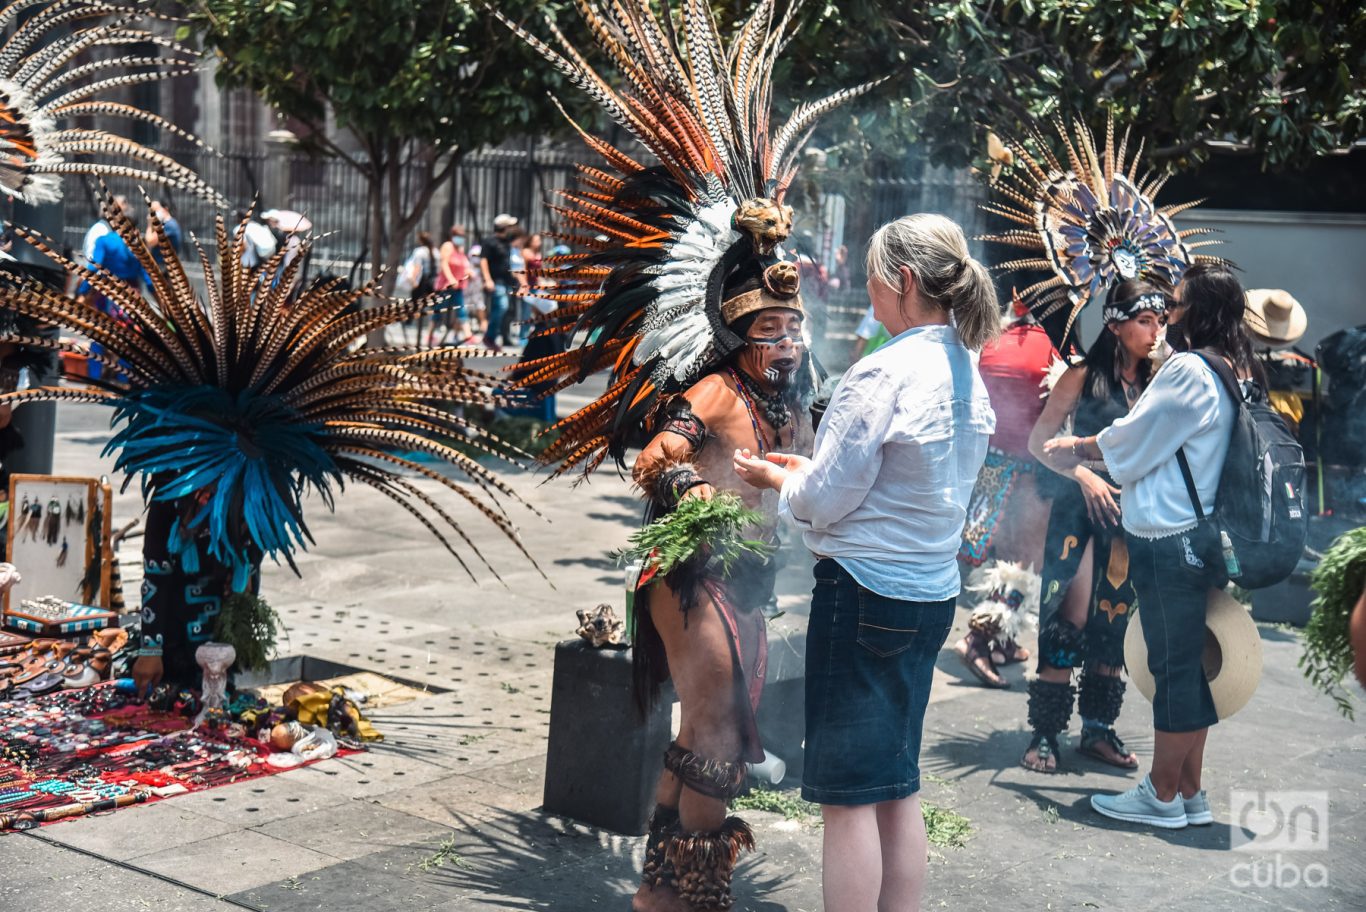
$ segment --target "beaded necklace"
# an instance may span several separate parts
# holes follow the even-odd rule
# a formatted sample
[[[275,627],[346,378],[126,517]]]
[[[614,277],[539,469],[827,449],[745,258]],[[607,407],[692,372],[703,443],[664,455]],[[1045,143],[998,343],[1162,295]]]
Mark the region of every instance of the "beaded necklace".
[[[742,377],[734,368],[728,367],[727,370],[735,384],[742,401],[750,418],[757,442],[759,458],[763,458],[769,450],[768,440],[758,416],[758,411],[750,390]],[[781,446],[781,429],[774,429],[778,436],[778,442]],[[795,428],[792,436],[795,441]]]

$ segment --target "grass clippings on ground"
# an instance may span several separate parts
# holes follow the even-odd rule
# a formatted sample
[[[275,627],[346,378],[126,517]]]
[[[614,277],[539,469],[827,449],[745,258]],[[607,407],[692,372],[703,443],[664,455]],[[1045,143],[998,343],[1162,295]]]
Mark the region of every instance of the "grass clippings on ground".
[[[455,837],[451,836],[445,839],[432,854],[408,866],[409,873],[414,869],[427,873],[444,867],[449,864],[455,867],[465,868],[469,866],[468,862],[455,850]]]
[[[778,790],[762,787],[757,787],[735,799],[731,805],[734,810],[754,810],[780,814],[787,820],[815,826],[822,825],[819,805],[802,799],[796,790]],[[942,848],[961,848],[966,844],[972,829],[969,819],[950,809],[940,807],[921,801],[929,844]]]

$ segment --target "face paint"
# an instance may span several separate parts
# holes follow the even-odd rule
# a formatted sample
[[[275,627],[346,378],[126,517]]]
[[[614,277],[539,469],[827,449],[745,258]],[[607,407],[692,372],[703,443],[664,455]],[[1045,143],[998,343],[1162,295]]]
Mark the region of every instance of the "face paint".
[[[748,373],[763,380],[772,387],[781,388],[789,385],[801,363],[805,347],[800,330],[795,332],[774,337],[751,336],[746,339],[748,344],[742,356]]]

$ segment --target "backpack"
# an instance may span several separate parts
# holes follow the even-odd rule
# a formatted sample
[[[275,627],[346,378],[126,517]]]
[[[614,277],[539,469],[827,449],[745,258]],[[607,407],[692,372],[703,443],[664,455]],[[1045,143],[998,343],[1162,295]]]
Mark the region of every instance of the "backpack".
[[[1183,449],[1177,451],[1177,459],[1198,520],[1211,521],[1218,532],[1230,581],[1247,590],[1261,589],[1285,580],[1295,569],[1305,547],[1308,523],[1305,496],[1306,467],[1303,450],[1283,421],[1264,399],[1250,401],[1242,395],[1240,383],[1225,360],[1210,349],[1193,351],[1215,372],[1237,407],[1229,448],[1219,479],[1213,512],[1205,514]]]
[[[425,297],[434,293],[436,276],[438,271],[437,252],[432,248],[426,248],[428,255],[420,261],[421,263],[421,270],[412,291],[411,297],[415,299]]]

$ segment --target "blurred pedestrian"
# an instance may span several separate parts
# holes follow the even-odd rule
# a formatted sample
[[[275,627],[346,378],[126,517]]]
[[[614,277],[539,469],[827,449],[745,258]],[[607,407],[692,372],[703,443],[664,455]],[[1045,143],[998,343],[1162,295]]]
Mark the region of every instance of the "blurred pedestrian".
[[[163,231],[169,244],[177,255],[181,252],[182,234],[178,221],[171,213],[164,203],[158,200],[153,200],[150,205],[150,210],[161,223]],[[164,260],[157,235],[153,229],[150,219],[144,234],[145,242],[151,251],[154,259],[158,264],[164,266]]]
[[[482,240],[480,270],[487,308],[487,324],[484,337],[485,347],[495,351],[502,351],[497,341],[500,335],[507,341],[503,325],[504,319],[508,312],[510,296],[518,290],[518,282],[512,271],[510,238],[518,224],[518,219],[510,214],[503,213],[496,216],[493,222],[493,232]]]
[[[462,225],[452,225],[436,259],[438,270],[434,280],[434,290],[445,295],[442,311],[442,331],[440,343],[445,345],[452,337],[456,344],[467,344],[474,338],[468,329],[466,321],[467,314],[465,293],[471,274],[470,262],[465,252],[466,232]]]
[[[986,686],[1001,688],[1009,686],[996,667],[1027,660],[1031,654],[1017,642],[1017,637],[1036,620],[1040,583],[1037,573],[1043,565],[1044,541],[1038,532],[1048,524],[1048,502],[1039,494],[1038,475],[1045,471],[1028,448],[1029,437],[1044,406],[1040,391],[1050,366],[1059,356],[1046,331],[1033,320],[1027,308],[1018,307],[999,338],[983,348],[978,364],[998,424],[969,502],[959,561],[963,568],[972,572],[968,588],[977,595],[967,632],[954,648],[970,672]]]
[[[823,889],[826,910],[919,909],[927,862],[927,841],[920,801],[919,747],[935,662],[952,624],[960,582],[956,559],[967,502],[996,424],[974,354],[1001,330],[993,283],[985,267],[970,256],[961,227],[941,215],[906,216],[879,229],[868,244],[868,292],[879,320],[893,333],[892,341],[848,370],[819,427],[813,459],[773,452],[764,461],[737,450],[735,471],[752,485],[780,490],[780,511],[802,530],[807,547],[818,556],[806,651],[806,746],[802,796],[823,806]]]

